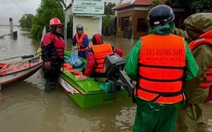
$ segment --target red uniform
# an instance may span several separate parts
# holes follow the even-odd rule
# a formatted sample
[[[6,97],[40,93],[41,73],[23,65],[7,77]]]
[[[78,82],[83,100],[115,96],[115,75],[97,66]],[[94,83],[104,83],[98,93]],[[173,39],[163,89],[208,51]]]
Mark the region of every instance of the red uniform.
[[[93,45],[92,48],[89,49],[88,57],[87,61],[87,65],[84,72],[84,75],[89,76],[93,73],[94,69],[96,73],[102,73],[104,74],[105,70],[104,72],[104,68],[103,65],[104,67],[103,61],[104,63],[104,58],[109,54],[113,53],[113,52],[118,54],[119,56],[123,56],[123,51],[121,49],[117,48],[113,48],[109,43],[104,43],[106,44]]]

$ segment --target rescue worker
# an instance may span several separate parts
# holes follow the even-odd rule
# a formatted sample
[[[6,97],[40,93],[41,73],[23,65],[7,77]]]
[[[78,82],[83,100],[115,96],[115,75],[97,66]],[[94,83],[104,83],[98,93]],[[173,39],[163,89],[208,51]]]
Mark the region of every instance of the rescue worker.
[[[86,68],[85,68],[83,73],[84,75],[78,77],[79,80],[85,80],[88,76],[97,77],[105,77],[104,62],[106,56],[110,54],[115,53],[122,57],[123,55],[123,51],[120,49],[111,45],[110,43],[104,43],[101,35],[99,34],[94,34],[92,38],[92,41],[93,45],[89,50],[87,62]]]
[[[206,132],[206,123],[205,119],[203,115],[203,104],[207,97],[209,92],[209,88],[212,83],[212,62],[211,64],[212,58],[212,13],[197,13],[188,17],[184,20],[184,24],[186,31],[188,35],[192,40],[189,44],[189,46],[194,56],[199,67],[199,71],[196,77],[191,81],[186,82],[185,85],[185,92],[187,96],[188,104],[180,109],[179,110],[178,120],[176,126],[176,132]]]
[[[89,46],[89,40],[87,35],[88,34],[84,33],[83,29],[84,31],[83,25],[79,24],[77,24],[76,27],[76,32],[77,32],[74,36],[72,40],[72,43],[74,47],[74,49],[77,49],[78,51],[78,56],[82,57],[83,58],[87,59]]]
[[[50,92],[55,89],[55,86],[57,82],[60,72],[61,67],[64,62],[64,53],[65,43],[61,34],[61,30],[62,24],[59,19],[55,17],[51,19],[49,24],[50,28],[50,32],[47,33],[44,37],[41,44],[42,52],[43,68],[44,76],[46,79],[45,91]]]
[[[148,14],[150,28],[147,35],[141,38],[130,51],[127,57],[125,67],[124,69],[129,77],[137,82],[133,92],[134,97],[137,105],[136,114],[133,130],[133,132],[173,132],[175,125],[177,119],[178,109],[184,105],[186,98],[183,92],[184,81],[193,79],[196,75],[198,71],[198,66],[190,50],[186,41],[182,37],[172,34],[174,27],[174,23],[175,15],[173,11],[169,6],[165,5],[158,5],[153,7]]]

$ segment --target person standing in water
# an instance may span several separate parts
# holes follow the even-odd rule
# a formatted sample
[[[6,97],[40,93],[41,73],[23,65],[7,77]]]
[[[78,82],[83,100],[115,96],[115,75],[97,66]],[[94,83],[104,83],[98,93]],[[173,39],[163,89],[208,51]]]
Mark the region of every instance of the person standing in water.
[[[185,31],[188,35],[188,36],[191,40],[192,41],[188,44],[192,52],[199,67],[199,71],[196,77],[192,80],[185,83],[185,93],[187,96],[187,105],[179,109],[178,119],[177,122],[175,131],[178,132],[207,132],[206,127],[206,121],[203,114],[203,104],[205,101],[209,101],[212,95],[212,91],[209,95],[209,91],[212,84],[212,13],[195,13],[186,18],[184,21]],[[180,30],[176,33],[180,33]],[[184,32],[184,30],[181,30],[181,32]],[[206,100],[207,96],[209,98]]]
[[[50,32],[47,33],[44,37],[41,44],[42,53],[43,67],[44,76],[46,80],[45,91],[50,92],[54,90],[59,76],[61,67],[64,62],[64,55],[65,43],[61,34],[61,30],[62,24],[58,18],[52,18],[50,21],[49,25],[50,27]]]
[[[186,41],[184,38],[173,34],[172,33],[174,29],[174,23],[175,15],[171,7],[164,5],[158,5],[153,7],[148,14],[150,28],[148,32],[149,34],[141,38],[135,45],[128,55],[126,61],[125,68],[124,68],[127,74],[132,80],[136,80],[137,83],[134,89],[133,94],[136,101],[137,107],[135,120],[133,130],[133,132],[152,132],[156,131],[167,132],[173,132],[175,127],[176,122],[178,113],[178,109],[186,104],[186,98],[183,91],[184,84],[185,80],[192,80],[196,75],[198,71],[198,66],[190,50]]]

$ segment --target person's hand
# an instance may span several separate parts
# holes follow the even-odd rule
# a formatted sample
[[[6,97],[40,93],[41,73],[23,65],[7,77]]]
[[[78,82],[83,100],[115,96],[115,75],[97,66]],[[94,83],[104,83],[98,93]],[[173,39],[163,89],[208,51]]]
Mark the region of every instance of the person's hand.
[[[81,81],[86,80],[88,77],[85,75],[79,75],[75,77],[77,78],[77,79]]]
[[[74,46],[74,49],[77,50],[81,47],[79,46]]]
[[[61,71],[63,71],[65,66],[65,63],[62,63],[61,67]]]
[[[44,67],[48,70],[49,70],[51,65],[50,61],[46,61],[48,62],[44,62]]]

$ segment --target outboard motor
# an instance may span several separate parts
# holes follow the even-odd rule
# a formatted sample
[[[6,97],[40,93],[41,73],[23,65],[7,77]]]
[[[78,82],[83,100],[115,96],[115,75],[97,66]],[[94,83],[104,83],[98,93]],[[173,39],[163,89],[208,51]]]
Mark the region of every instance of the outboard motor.
[[[133,89],[133,85],[131,83],[129,77],[125,74],[123,68],[124,70],[125,60],[123,58],[116,54],[112,54],[108,55],[105,59],[104,65],[105,69],[105,75],[106,75],[108,79],[113,81],[118,82],[118,80],[120,80],[123,86],[127,91],[130,95],[131,97],[132,95]]]

